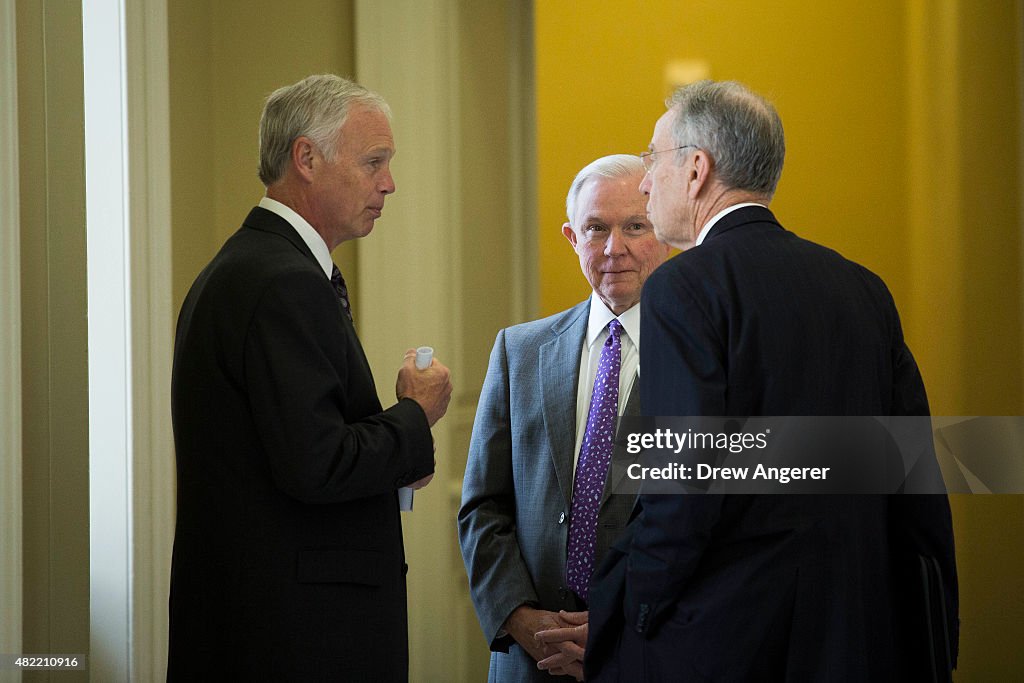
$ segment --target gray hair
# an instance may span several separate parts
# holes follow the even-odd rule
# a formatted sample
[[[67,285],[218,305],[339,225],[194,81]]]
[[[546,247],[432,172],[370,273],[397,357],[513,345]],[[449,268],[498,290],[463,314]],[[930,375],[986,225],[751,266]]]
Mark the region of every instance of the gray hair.
[[[639,156],[627,154],[615,154],[600,158],[590,163],[579,171],[572,183],[566,198],[566,212],[568,220],[574,227],[576,202],[584,184],[593,177],[601,177],[615,179],[628,177],[634,175],[644,176],[645,170]]]
[[[669,108],[679,107],[672,131],[677,145],[692,145],[708,152],[713,159],[716,177],[728,187],[754,192],[772,198],[781,175],[785,154],[784,134],[781,120],[772,103],[737,82],[703,80],[678,89],[666,103]]]
[[[300,136],[307,136],[325,157],[333,161],[337,152],[337,132],[345,120],[352,104],[359,104],[382,112],[390,118],[390,109],[381,96],[350,80],[331,74],[311,75],[294,84],[277,89],[267,99],[259,122],[259,178],[266,187],[279,180],[284,174],[289,162],[292,143]]]

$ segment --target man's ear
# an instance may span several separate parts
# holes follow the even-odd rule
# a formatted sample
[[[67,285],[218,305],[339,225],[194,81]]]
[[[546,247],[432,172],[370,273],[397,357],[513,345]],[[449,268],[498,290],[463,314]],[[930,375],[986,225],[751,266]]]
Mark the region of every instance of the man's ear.
[[[570,243],[575,251],[577,244],[577,235],[570,223],[567,222],[562,225],[562,233]]]
[[[291,162],[296,171],[298,176],[310,183],[313,179],[315,159],[317,155],[317,148],[309,138],[305,136],[299,136],[292,142],[291,151]]]
[[[701,149],[697,149],[685,167],[687,190],[689,197],[696,198],[709,180],[713,164],[712,160],[705,150]]]

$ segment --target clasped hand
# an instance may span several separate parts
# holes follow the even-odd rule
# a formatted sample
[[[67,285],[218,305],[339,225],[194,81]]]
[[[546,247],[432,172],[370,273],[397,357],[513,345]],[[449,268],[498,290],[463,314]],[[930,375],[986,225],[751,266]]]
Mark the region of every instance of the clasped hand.
[[[546,611],[523,605],[514,611],[507,622],[506,629],[519,644],[538,662],[537,667],[554,675],[571,675],[579,681],[583,680],[583,658],[588,632],[588,612]]]

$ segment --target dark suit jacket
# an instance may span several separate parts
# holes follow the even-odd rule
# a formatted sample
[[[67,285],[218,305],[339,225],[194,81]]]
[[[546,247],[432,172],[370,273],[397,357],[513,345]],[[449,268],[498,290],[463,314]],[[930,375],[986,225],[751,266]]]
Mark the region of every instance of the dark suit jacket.
[[[405,399],[382,411],[364,353],[330,283],[301,238],[284,219],[256,207],[196,280],[183,305],[177,327],[172,385],[172,403],[178,479],[177,516],[170,594],[169,680],[406,680],[408,664],[404,552],[396,489],[433,471],[432,440],[425,414],[416,402]]]
[[[507,328],[498,333],[477,410],[463,487],[462,504],[458,518],[460,542],[468,574],[471,595],[485,635],[491,647],[490,681],[553,681],[509,635],[497,636],[510,612],[525,602],[550,611],[582,609],[575,595],[565,586],[568,533],[572,491],[579,365],[590,309],[590,299],[551,317]],[[636,497],[612,494],[611,468],[599,512],[595,555],[598,562],[624,527]],[[634,383],[624,413],[639,415],[639,392]]]
[[[950,620],[956,625],[956,576],[948,502],[945,496],[819,495],[640,495],[640,513],[595,576],[591,591],[591,622],[586,665],[589,680],[830,681],[895,680],[902,676],[898,641],[905,633],[897,600],[913,587],[900,583],[898,567],[912,550],[939,558],[947,581]],[[801,415],[928,415],[927,399],[918,369],[904,342],[894,302],[880,278],[832,251],[785,232],[768,209],[750,206],[727,215],[712,230],[704,243],[673,258],[649,277],[642,294],[642,403],[645,415],[712,416]]]

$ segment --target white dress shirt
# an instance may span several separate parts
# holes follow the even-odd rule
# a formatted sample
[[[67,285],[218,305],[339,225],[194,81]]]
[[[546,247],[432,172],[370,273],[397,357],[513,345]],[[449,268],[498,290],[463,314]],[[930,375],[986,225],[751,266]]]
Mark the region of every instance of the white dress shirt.
[[[596,294],[592,293],[588,326],[581,354],[577,399],[574,473],[585,433],[595,379],[603,346],[609,335],[607,324],[616,317]],[[618,414],[621,415],[629,397],[629,392],[639,371],[640,308],[638,303],[617,317],[623,328],[620,334],[621,358],[619,385]]]
[[[331,278],[334,265],[330,253],[324,240],[309,223],[291,208],[279,202],[268,197],[264,197],[259,201],[259,206],[278,215],[288,222],[308,246],[319,264],[324,271],[327,278]]]
[[[711,229],[718,221],[726,215],[738,209],[749,206],[760,206],[767,209],[765,205],[758,203],[749,202],[745,203],[741,203],[730,206],[724,209],[711,218],[704,226],[700,232],[695,242],[695,246],[700,246]]]

